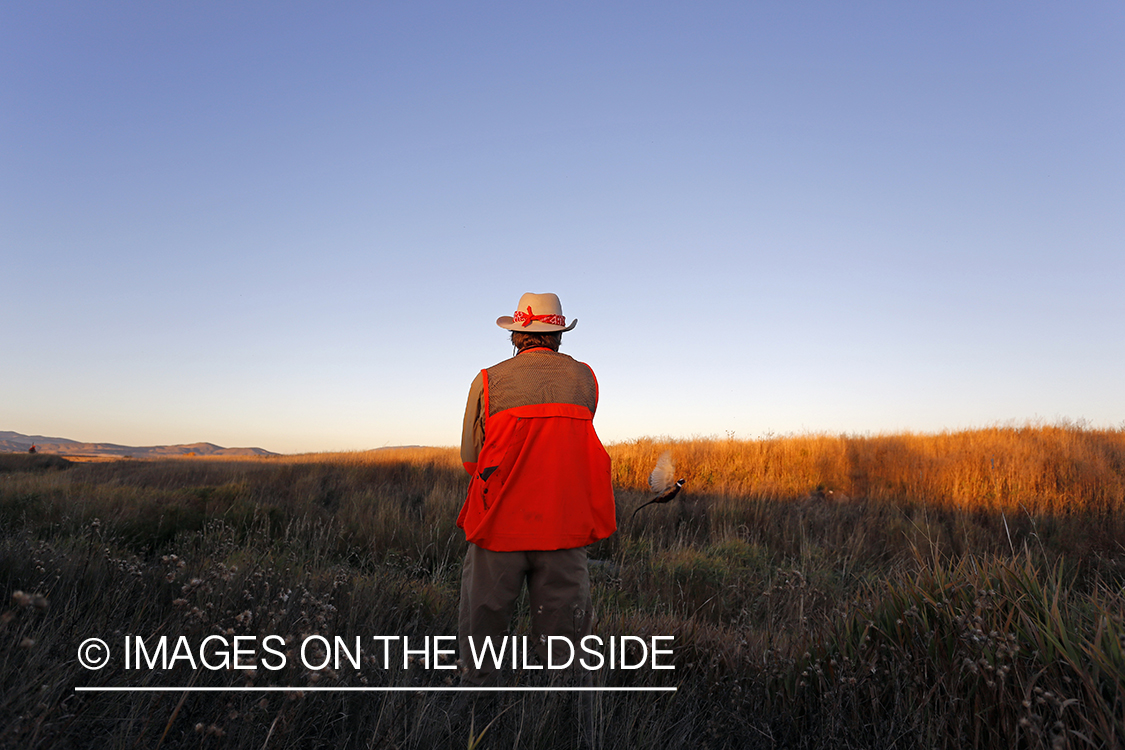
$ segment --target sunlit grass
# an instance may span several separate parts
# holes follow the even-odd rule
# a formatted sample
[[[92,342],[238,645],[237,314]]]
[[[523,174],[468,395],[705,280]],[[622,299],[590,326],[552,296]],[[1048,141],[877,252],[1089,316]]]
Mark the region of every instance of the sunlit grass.
[[[497,715],[480,746],[579,747],[590,738],[601,747],[1115,747],[1125,739],[1125,484],[1125,433],[1051,426],[898,436],[800,436],[758,440],[633,441],[611,446],[620,530],[590,549],[599,634],[675,635],[675,672],[605,672],[595,678],[608,685],[679,685],[674,696],[605,694],[590,706],[591,732],[578,733],[583,714],[576,699],[504,695],[475,722],[475,734]],[[468,744],[470,724],[449,713],[451,695],[199,694],[75,694],[74,685],[319,685],[442,685],[449,672],[385,670],[377,664],[311,673],[291,665],[278,673],[87,671],[75,664],[76,648],[85,637],[228,634],[287,636],[454,635],[464,537],[453,525],[468,482],[454,448],[411,448],[257,458],[130,460],[55,468],[10,455],[0,465],[0,746],[180,747],[439,746]],[[630,514],[647,497],[646,476],[662,451],[671,449],[687,486],[683,499]],[[515,632],[526,632],[526,610]]]

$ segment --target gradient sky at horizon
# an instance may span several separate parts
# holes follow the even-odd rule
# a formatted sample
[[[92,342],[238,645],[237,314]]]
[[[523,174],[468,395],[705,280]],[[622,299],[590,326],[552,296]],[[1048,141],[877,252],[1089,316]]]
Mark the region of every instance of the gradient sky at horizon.
[[[564,337],[563,351],[594,365],[602,389],[596,428],[607,443],[639,437],[936,431],[1039,420],[1125,427],[1125,209],[1125,6],[1118,2],[1050,3],[405,3],[7,3],[0,12],[0,284],[7,314],[0,379],[0,430],[136,445],[209,442],[289,452],[457,443],[468,385],[476,371],[512,354],[495,317],[511,314],[521,293],[554,291],[578,326]]]

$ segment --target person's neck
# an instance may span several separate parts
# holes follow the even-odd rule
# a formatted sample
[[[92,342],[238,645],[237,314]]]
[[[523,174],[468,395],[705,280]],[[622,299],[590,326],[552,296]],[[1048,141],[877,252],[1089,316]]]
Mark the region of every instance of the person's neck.
[[[539,346],[534,346],[522,349],[517,352],[517,357],[519,353],[520,354],[527,352],[539,351],[556,352],[549,347]]]

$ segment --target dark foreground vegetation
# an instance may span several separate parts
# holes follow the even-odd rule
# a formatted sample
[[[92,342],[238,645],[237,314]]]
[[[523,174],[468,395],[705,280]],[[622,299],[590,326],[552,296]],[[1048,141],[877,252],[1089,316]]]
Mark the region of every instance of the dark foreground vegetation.
[[[596,672],[598,686],[678,686],[676,693],[502,693],[477,705],[458,705],[458,694],[434,692],[313,692],[313,687],[443,686],[456,680],[450,670],[386,668],[366,645],[363,662],[310,670],[291,657],[281,670],[195,670],[186,665],[125,670],[122,653],[125,636],[198,643],[208,636],[280,636],[289,655],[306,638],[455,635],[460,563],[466,545],[454,522],[467,482],[453,450],[430,449],[241,460],[191,459],[50,465],[12,456],[0,466],[0,746],[27,748],[589,747],[998,748],[1122,747],[1125,733],[1125,433],[1063,426],[885,437],[794,437],[755,441],[637,442],[613,446],[620,530],[591,549],[599,635],[675,635],[673,669]],[[629,515],[647,496],[643,483],[658,454],[670,448],[688,480],[686,500]],[[75,687],[288,686],[286,692],[76,692]],[[92,636],[106,640],[115,656],[103,670],[86,670],[76,660],[81,643]],[[539,684],[537,673],[510,676],[515,684]]]

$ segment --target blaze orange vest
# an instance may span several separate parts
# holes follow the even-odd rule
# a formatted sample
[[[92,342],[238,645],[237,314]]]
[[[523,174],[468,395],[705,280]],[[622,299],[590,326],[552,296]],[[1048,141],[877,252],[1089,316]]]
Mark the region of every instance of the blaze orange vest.
[[[610,536],[616,529],[616,523],[610,459],[594,430],[592,412],[585,406],[561,403],[546,403],[512,407],[487,416],[484,442],[457,523],[472,543],[491,551],[550,550],[580,547]],[[489,381],[488,370],[484,370],[483,413],[488,414]]]

